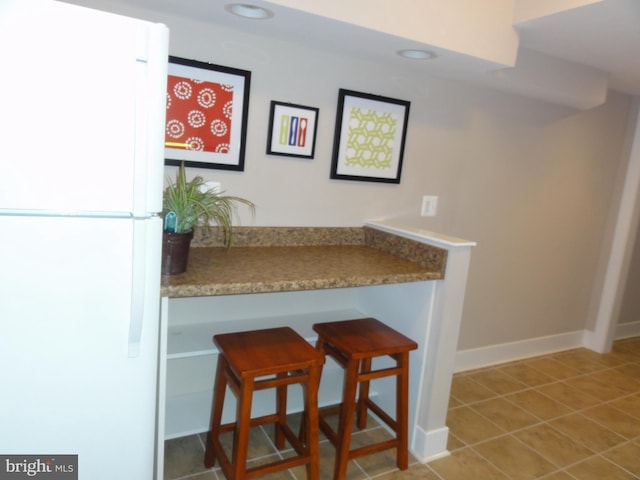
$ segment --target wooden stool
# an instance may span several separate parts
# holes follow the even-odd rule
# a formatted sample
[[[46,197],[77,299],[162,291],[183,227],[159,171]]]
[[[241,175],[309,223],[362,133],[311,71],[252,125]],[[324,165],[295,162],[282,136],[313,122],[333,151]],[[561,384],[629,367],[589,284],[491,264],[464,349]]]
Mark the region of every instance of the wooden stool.
[[[316,324],[312,327],[318,334],[317,348],[329,355],[345,368],[342,405],[320,409],[320,428],[336,448],[336,456],[333,480],[341,480],[346,477],[347,463],[351,459],[393,448],[397,449],[396,461],[399,469],[404,471],[408,466],[408,387],[409,351],[416,349],[418,344],[374,318],[359,319]],[[365,428],[367,419],[367,409],[371,410],[395,432],[396,438],[350,450],[351,430],[355,412],[357,416],[357,428]],[[396,376],[396,405],[395,420],[369,398],[369,384],[371,380],[389,376]],[[372,370],[372,359],[381,356],[389,356],[395,360],[395,367]],[[339,413],[339,421],[338,432],[333,431],[323,416]],[[360,384],[358,399],[356,403],[356,392]]]
[[[325,360],[324,355],[308,343],[289,327],[215,335],[213,340],[220,350],[216,373],[211,425],[207,440],[204,466],[211,469],[217,459],[226,477],[231,480],[253,478],[300,465],[306,464],[308,479],[319,480],[319,440],[317,396],[322,367]],[[286,438],[294,449],[297,456],[246,469],[250,426],[276,423],[275,445],[279,449],[284,448]],[[304,407],[303,422],[306,428],[299,438],[286,423],[287,386],[297,383],[302,384],[304,395]],[[250,418],[254,390],[276,388],[276,413],[255,418]],[[228,384],[238,400],[236,421],[221,426],[224,399]],[[234,431],[231,461],[226,454],[220,442],[221,433]]]

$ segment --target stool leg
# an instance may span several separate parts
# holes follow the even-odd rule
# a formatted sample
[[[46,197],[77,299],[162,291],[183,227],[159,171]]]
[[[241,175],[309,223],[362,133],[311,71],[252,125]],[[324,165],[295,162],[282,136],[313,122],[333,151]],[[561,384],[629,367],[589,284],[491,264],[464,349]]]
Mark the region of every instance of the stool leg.
[[[357,427],[360,429],[365,429],[367,422],[367,401],[369,397],[370,384],[369,380],[360,381],[359,388],[357,411]],[[366,358],[361,361],[362,365],[360,371],[363,374],[371,371],[372,359],[370,358]]]
[[[233,480],[245,480],[246,476],[246,467],[251,424],[251,413],[254,378],[242,379],[240,385],[236,419],[237,420],[234,432],[234,438],[232,454],[233,476]]]
[[[398,445],[397,450],[397,465],[400,470],[406,470],[408,467],[408,415],[409,365],[409,356],[408,352],[398,354],[397,359],[401,372],[396,378],[397,388],[396,408],[397,428]]]
[[[309,456],[309,461],[306,466],[308,480],[320,480],[320,471],[319,464],[320,460],[319,445],[319,423],[318,400],[318,393],[321,374],[322,366],[310,366],[308,373],[308,382],[305,389],[305,410],[303,415],[304,433],[304,439]]]
[[[324,353],[324,347],[325,343],[322,337],[318,337],[316,344],[316,349]]]
[[[351,360],[346,364],[343,392],[343,400],[340,413],[338,432],[338,444],[336,450],[336,455],[334,471],[334,480],[342,480],[346,478],[346,474],[349,458],[350,444],[356,397],[358,369],[359,362]]]
[[[307,428],[308,422],[307,415],[303,415],[301,421],[298,438],[301,439],[307,438],[307,433],[308,435]],[[316,349],[324,354],[324,345],[325,343],[321,337],[318,337],[316,344]],[[316,395],[319,388],[319,378],[318,380],[318,387],[316,390]],[[320,372],[322,371],[322,367],[320,367]]]
[[[226,361],[220,356],[217,366],[214,384],[215,386],[210,429],[208,434],[205,455],[205,459],[204,463],[206,468],[212,468],[215,464],[215,450],[214,443],[219,441],[221,421],[227,382],[224,374],[224,370]]]
[[[283,432],[283,428],[286,424],[287,394],[287,386],[282,386],[276,388],[276,411],[278,418],[278,420],[275,425],[275,445],[277,449],[282,450],[285,446],[285,436]],[[282,373],[275,375],[279,378],[287,377],[288,373]]]

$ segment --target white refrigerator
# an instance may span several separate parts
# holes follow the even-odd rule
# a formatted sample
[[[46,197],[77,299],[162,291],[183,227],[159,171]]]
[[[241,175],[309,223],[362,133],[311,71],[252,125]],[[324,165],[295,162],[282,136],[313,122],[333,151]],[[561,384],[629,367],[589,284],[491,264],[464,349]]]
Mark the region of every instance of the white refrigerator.
[[[19,459],[5,468],[20,468],[19,456],[42,456],[43,461],[59,456],[77,455],[77,478],[88,480],[147,480],[153,478],[155,461],[161,233],[162,223],[160,217],[163,176],[163,152],[168,44],[168,30],[165,26],[50,0],[0,0],[0,284],[0,456],[13,455]]]

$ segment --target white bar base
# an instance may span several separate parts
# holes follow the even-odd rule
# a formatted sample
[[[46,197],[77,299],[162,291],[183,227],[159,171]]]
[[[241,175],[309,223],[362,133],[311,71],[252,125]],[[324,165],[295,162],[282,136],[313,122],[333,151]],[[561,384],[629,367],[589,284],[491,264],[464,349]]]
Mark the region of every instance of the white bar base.
[[[448,427],[444,427],[429,431],[423,430],[420,426],[416,426],[411,444],[412,446],[412,453],[420,463],[427,463],[431,461],[449,456],[451,454],[447,449],[447,443],[449,431]]]

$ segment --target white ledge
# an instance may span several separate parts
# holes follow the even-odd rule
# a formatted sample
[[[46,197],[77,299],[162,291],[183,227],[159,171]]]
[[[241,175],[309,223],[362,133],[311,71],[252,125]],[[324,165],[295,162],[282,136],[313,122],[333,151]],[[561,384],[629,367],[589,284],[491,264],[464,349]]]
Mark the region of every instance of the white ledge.
[[[390,221],[385,221],[377,220],[364,223],[366,226],[415,240],[423,243],[427,243],[447,249],[463,247],[471,247],[476,246],[476,242],[465,240],[450,236],[401,224]]]

